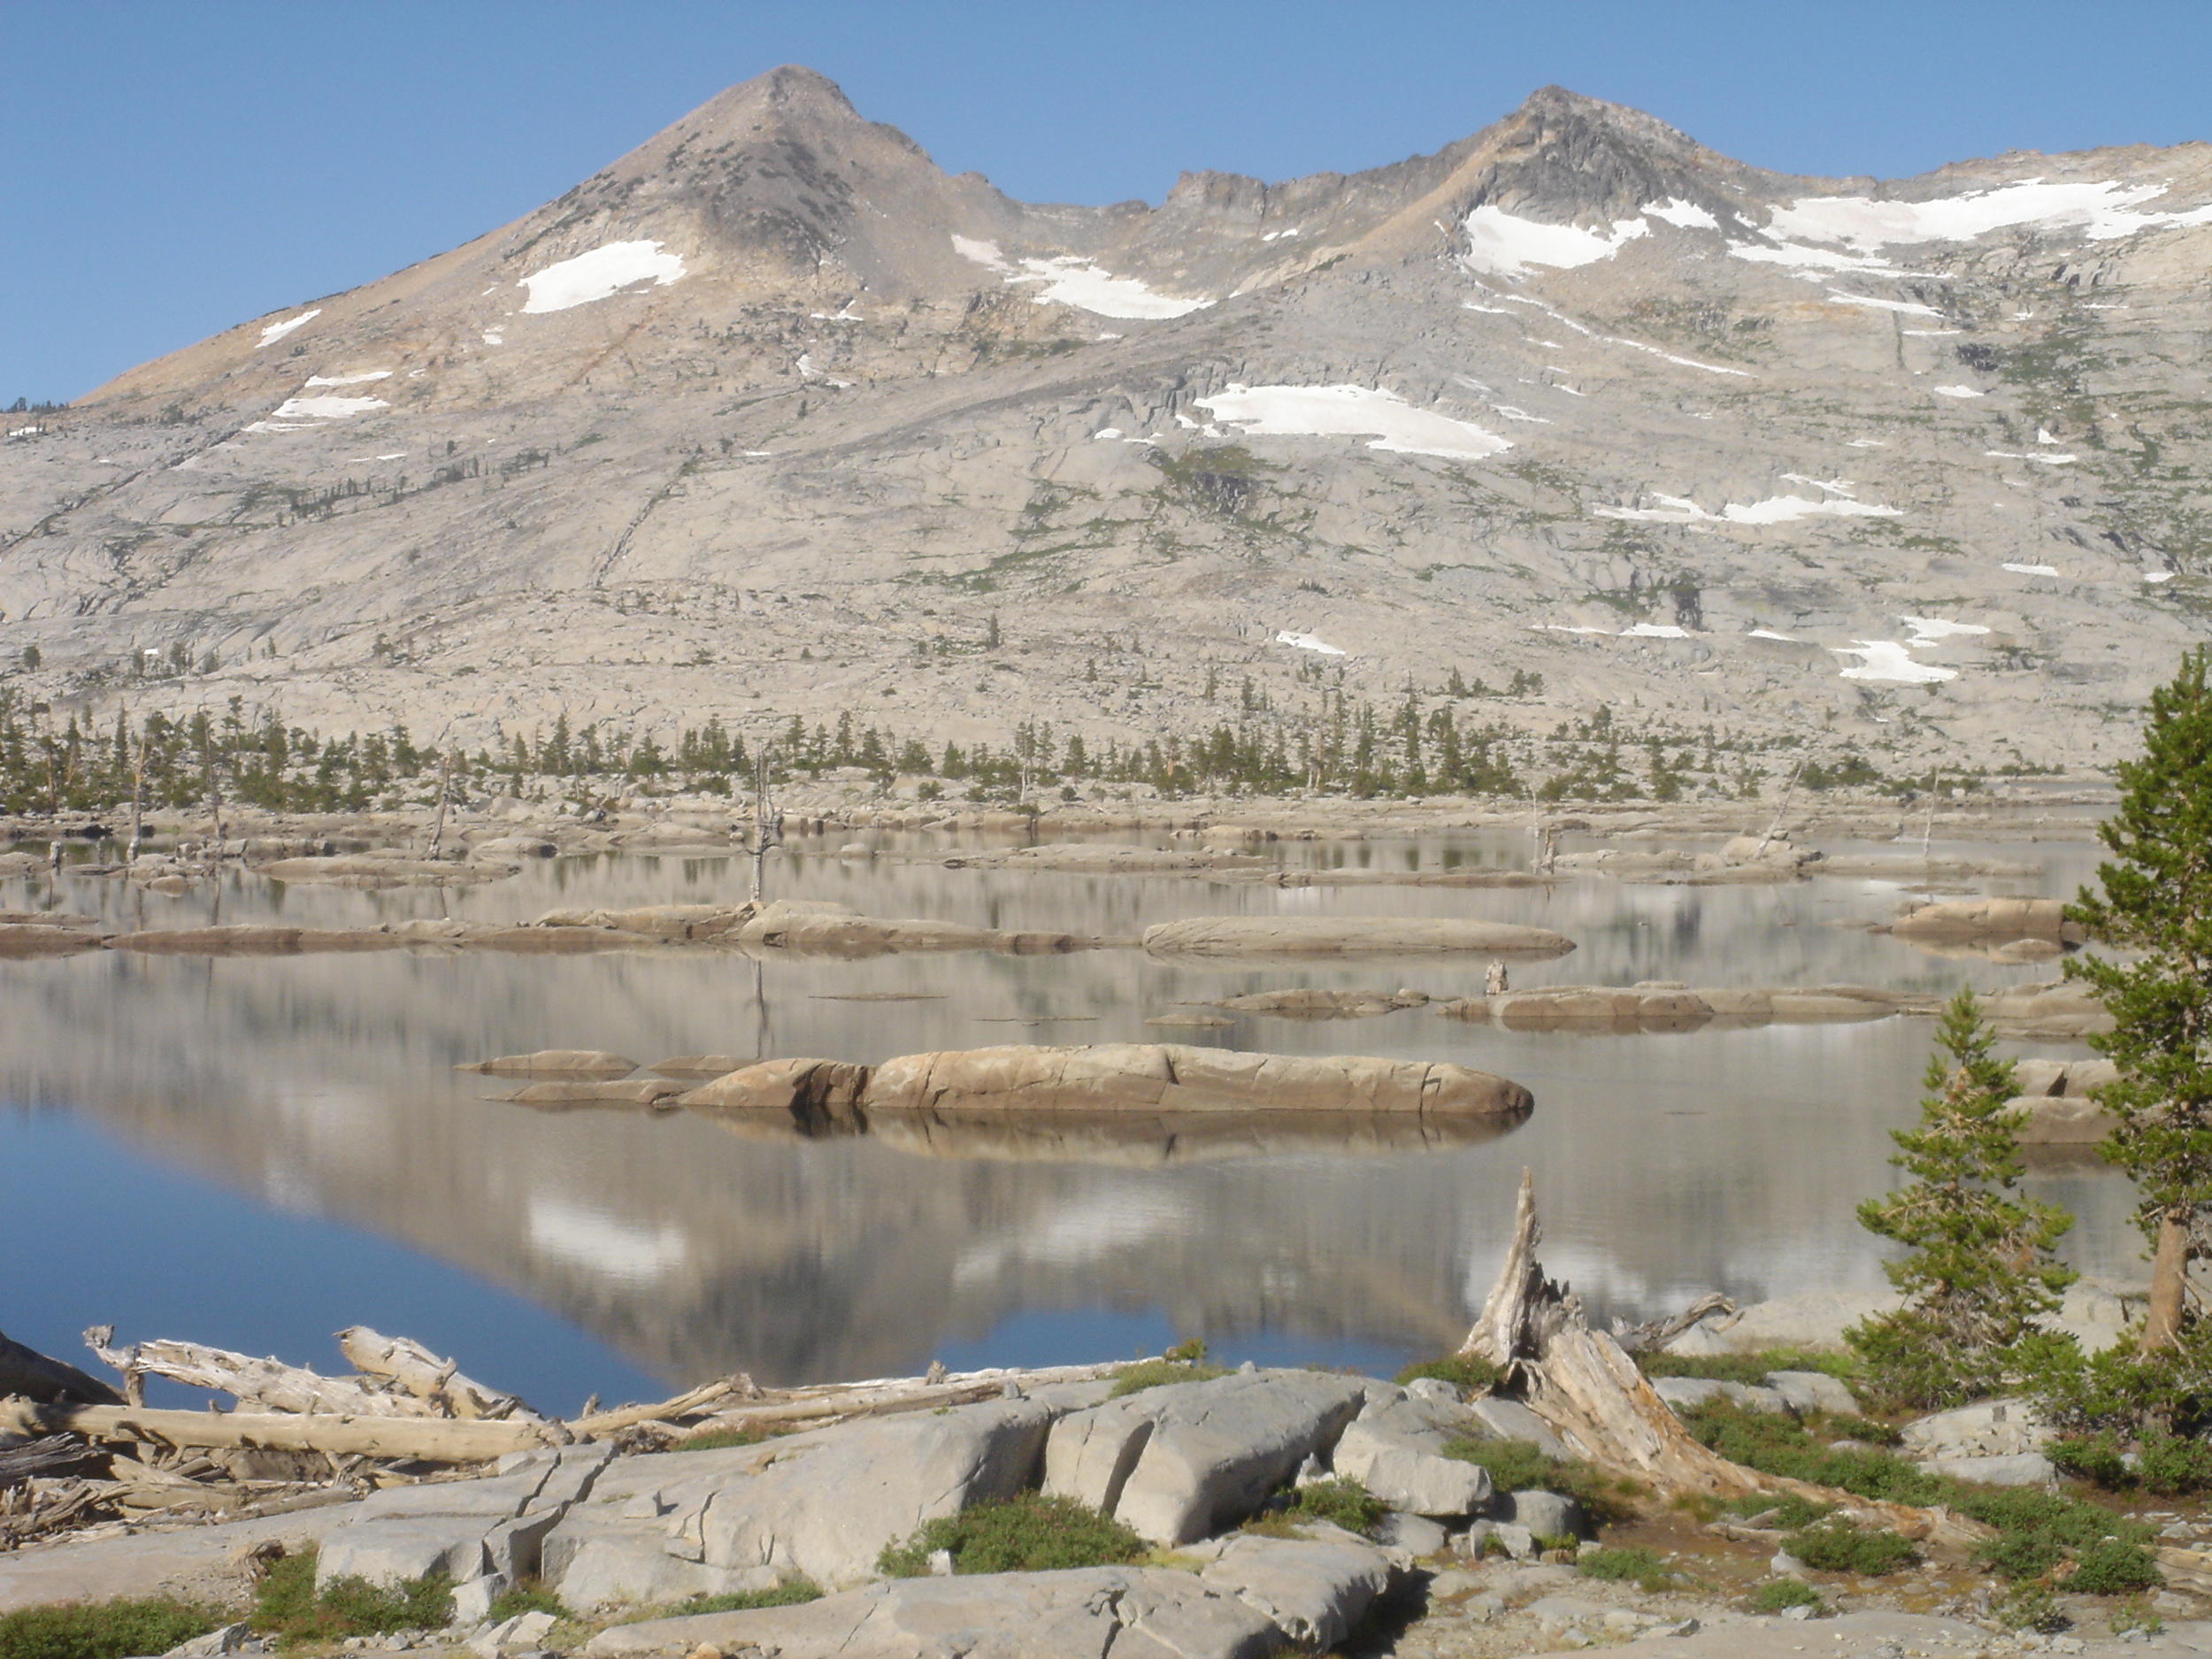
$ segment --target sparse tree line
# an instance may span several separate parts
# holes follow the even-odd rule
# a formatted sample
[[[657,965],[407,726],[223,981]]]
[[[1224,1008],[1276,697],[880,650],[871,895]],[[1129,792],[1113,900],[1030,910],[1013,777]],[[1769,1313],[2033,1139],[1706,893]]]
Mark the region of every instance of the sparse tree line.
[[[1307,791],[1379,798],[1448,795],[1557,803],[1754,798],[1781,776],[1808,789],[1876,787],[1893,795],[1972,790],[1987,776],[1977,769],[1888,778],[1852,749],[1821,761],[1801,735],[1754,739],[1713,726],[1632,730],[1605,706],[1539,739],[1465,710],[1452,688],[1428,697],[1409,687],[1394,707],[1325,687],[1307,710],[1284,711],[1246,682],[1234,716],[1188,733],[1100,741],[1025,721],[1007,745],[940,741],[841,714],[811,724],[799,717],[749,736],[715,718],[670,734],[557,717],[549,729],[503,733],[472,750],[394,726],[382,732],[326,734],[288,724],[273,706],[250,711],[234,695],[221,711],[99,721],[74,713],[59,718],[14,686],[0,683],[0,806],[17,813],[109,807],[142,787],[148,805],[186,805],[215,787],[228,797],[280,810],[364,810],[397,791],[420,793],[442,769],[460,794],[555,785],[576,795],[617,789],[727,794],[750,778],[764,745],[777,783],[856,768],[884,787],[901,775],[918,779],[927,799],[956,792],[975,802],[1071,798],[1086,787],[1145,785],[1168,796]],[[134,657],[150,679],[214,672],[219,657],[182,643]],[[37,669],[36,648],[26,649],[24,667]]]

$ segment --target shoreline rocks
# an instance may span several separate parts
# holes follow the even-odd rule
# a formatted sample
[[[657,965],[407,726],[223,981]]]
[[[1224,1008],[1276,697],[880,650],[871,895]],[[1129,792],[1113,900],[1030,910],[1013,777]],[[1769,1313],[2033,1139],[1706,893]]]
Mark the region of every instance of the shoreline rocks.
[[[1391,917],[1310,918],[1218,916],[1194,918],[1154,925],[1144,930],[1140,941],[1147,953],[1166,960],[1206,963],[1222,960],[1452,954],[1480,954],[1545,959],[1567,955],[1576,948],[1573,941],[1551,930],[1529,926],[1464,919]]]

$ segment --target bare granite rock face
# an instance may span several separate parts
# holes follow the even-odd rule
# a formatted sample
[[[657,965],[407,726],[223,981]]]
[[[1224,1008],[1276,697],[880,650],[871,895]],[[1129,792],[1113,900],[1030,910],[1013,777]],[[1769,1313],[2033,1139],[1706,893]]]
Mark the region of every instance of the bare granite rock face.
[[[1604,706],[1761,737],[1818,730],[1893,770],[2108,760],[2126,740],[2107,711],[2139,701],[2195,635],[2208,575],[2201,529],[2211,154],[2194,145],[1985,158],[1880,185],[1780,175],[1716,154],[1651,117],[1555,88],[1439,152],[1369,172],[1276,182],[1187,174],[1158,206],[1031,207],[936,165],[809,70],[784,67],[728,90],[540,210],[375,283],[229,328],[0,435],[0,652],[42,651],[26,691],[63,710],[186,713],[235,695],[312,730],[372,729],[396,718],[476,748],[556,714],[672,733],[710,715],[758,735],[845,705],[916,736],[1002,744],[1022,720],[1100,743],[1194,736],[1251,710],[1267,741],[1320,730],[1316,670],[1379,704],[1467,673],[1466,723],[1500,722],[1521,762],[1563,716]]]

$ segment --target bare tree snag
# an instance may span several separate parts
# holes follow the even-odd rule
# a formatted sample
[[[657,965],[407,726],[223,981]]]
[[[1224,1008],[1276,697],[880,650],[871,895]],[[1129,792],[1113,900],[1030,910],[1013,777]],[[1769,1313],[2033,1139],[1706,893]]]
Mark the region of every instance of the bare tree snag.
[[[186,1341],[159,1340],[118,1350],[110,1347],[111,1326],[88,1330],[86,1342],[103,1361],[123,1373],[127,1382],[150,1373],[190,1386],[230,1394],[242,1404],[284,1412],[349,1414],[353,1416],[426,1417],[440,1415],[434,1408],[410,1396],[384,1394],[355,1379],[330,1379],[267,1358],[257,1358]]]
[[[1724,1498],[1756,1492],[1791,1493],[1893,1528],[1905,1536],[1961,1542],[1988,1535],[1987,1530],[1939,1509],[1924,1510],[1766,1474],[1726,1460],[1692,1438],[1671,1408],[1652,1389],[1628,1353],[1611,1337],[1589,1328],[1578,1297],[1545,1278],[1535,1254],[1540,1238],[1531,1173],[1525,1169],[1517,1201],[1514,1234],[1498,1279],[1458,1353],[1498,1365],[1503,1383],[1587,1462],[1648,1483],[1664,1493],[1700,1493]]]
[[[365,1326],[352,1326],[336,1334],[342,1352],[358,1371],[396,1383],[415,1399],[427,1403],[438,1413],[465,1419],[536,1420],[538,1416],[516,1396],[502,1393],[460,1374],[453,1360],[440,1358],[409,1338],[386,1336]]]
[[[1735,1315],[1740,1311],[1732,1299],[1719,1293],[1709,1293],[1673,1316],[1633,1325],[1616,1318],[1611,1334],[1623,1348],[1633,1354],[1661,1351],[1705,1319],[1717,1314]]]

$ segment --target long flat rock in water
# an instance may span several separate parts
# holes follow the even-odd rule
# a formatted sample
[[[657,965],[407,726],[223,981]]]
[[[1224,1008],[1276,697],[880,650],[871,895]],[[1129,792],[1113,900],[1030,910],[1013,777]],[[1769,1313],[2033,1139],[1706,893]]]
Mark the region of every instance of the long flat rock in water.
[[[1386,917],[1314,918],[1252,917],[1201,917],[1154,925],[1141,936],[1143,948],[1155,956],[1181,959],[1378,956],[1454,953],[1555,958],[1577,949],[1573,941],[1551,930],[1529,926],[1467,919]]]

